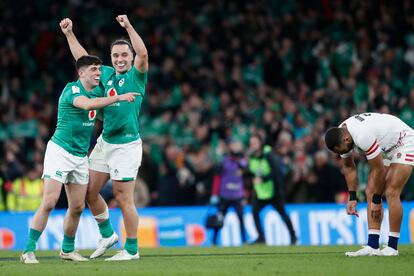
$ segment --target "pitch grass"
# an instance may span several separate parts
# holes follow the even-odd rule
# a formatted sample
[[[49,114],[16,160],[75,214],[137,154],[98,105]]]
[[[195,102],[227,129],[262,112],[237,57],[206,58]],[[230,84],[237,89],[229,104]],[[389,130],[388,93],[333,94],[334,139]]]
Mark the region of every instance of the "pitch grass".
[[[272,247],[251,245],[240,247],[220,247],[204,248],[200,247],[141,249],[141,260],[121,262],[105,262],[103,258],[83,263],[68,262],[60,260],[58,256],[59,251],[40,251],[36,253],[40,264],[34,265],[25,265],[19,262],[20,251],[0,251],[0,275],[23,275],[27,276],[40,275],[69,275],[73,276],[88,275],[214,275],[362,275],[412,275],[414,268],[414,245],[401,245],[399,249],[401,255],[397,257],[367,257],[351,258],[344,255],[345,251],[358,249],[358,246],[322,246]],[[83,256],[89,256],[91,250],[80,251]],[[116,250],[111,250],[105,255],[110,256],[114,254]]]

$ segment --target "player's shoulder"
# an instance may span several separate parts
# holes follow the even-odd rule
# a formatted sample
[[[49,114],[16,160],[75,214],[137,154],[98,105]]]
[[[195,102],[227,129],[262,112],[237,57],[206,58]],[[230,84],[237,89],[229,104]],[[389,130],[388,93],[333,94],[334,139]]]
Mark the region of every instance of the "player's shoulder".
[[[132,68],[125,74],[131,75],[138,76],[138,77],[145,76],[147,75],[148,71],[142,72],[139,70],[134,66],[130,67]]]
[[[104,78],[108,78],[115,74],[115,70],[114,68],[110,66],[102,65],[101,68],[101,78],[104,77]]]
[[[110,83],[111,78],[115,75],[115,69],[112,67],[104,65],[102,65],[101,68],[101,81],[105,86],[109,81]]]
[[[76,82],[68,82],[63,90],[63,93],[78,94],[80,94],[82,90],[82,87]]]
[[[113,67],[105,65],[102,65],[101,68],[101,72],[104,73],[108,73],[110,74],[115,73],[115,69]]]

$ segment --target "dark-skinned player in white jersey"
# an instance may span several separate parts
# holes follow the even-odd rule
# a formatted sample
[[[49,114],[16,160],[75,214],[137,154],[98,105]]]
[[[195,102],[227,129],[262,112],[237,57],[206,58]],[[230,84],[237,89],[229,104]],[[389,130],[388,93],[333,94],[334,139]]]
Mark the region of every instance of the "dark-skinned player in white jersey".
[[[402,218],[402,207],[400,197],[402,191],[411,174],[414,163],[414,130],[398,118],[392,115],[376,113],[364,113],[350,117],[337,127],[330,128],[325,135],[325,141],[328,148],[335,153],[340,154],[343,159],[343,169],[350,196],[347,206],[347,213],[351,215],[357,215],[357,201],[356,192],[358,183],[355,163],[352,154],[353,148],[364,152],[370,168],[366,192],[368,204],[368,244],[358,251],[344,253],[348,256],[354,257],[361,256],[395,256],[400,255],[397,248]],[[379,242],[380,230],[383,214],[382,197],[384,193],[388,203],[390,228],[388,245],[379,250]]]

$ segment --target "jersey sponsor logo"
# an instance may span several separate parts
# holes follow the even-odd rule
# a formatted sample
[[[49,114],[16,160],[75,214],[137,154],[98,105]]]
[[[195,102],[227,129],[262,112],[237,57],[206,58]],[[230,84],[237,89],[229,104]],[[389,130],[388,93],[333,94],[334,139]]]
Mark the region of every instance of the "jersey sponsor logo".
[[[62,171],[56,171],[55,175],[59,177],[62,177],[63,175]]]
[[[90,121],[94,120],[95,119],[97,114],[96,110],[90,110],[88,114],[88,117]]]
[[[123,77],[122,79],[120,79],[118,84],[121,88],[122,87],[125,81],[125,80]]]
[[[73,94],[80,93],[80,88],[76,86],[72,86],[72,92]]]
[[[110,79],[107,83],[108,86],[111,86],[113,83],[112,79],[111,81]]]
[[[108,90],[107,95],[110,97],[116,96],[117,94],[117,92],[115,88],[112,88]]]

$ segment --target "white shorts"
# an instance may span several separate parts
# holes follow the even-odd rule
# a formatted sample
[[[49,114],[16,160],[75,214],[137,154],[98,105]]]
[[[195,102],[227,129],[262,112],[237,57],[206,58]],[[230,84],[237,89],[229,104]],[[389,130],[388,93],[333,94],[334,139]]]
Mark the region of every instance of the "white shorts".
[[[389,166],[393,163],[396,163],[409,165],[414,166],[414,132],[406,132],[404,137],[402,138],[400,143],[389,153],[387,154],[383,154],[383,158],[384,158],[383,162],[385,166]]]
[[[97,139],[97,143],[89,157],[89,169],[100,172],[109,173],[112,180],[127,181],[135,180],[137,176],[139,167],[140,167],[142,159],[142,141],[141,139],[124,144],[111,144],[104,141],[101,136]]]
[[[89,181],[88,161],[87,156],[82,157],[76,156],[71,154],[61,147],[52,141],[49,141],[47,145],[44,161],[44,168],[42,178],[45,179],[50,178],[60,182],[64,184],[71,183],[83,185],[87,185]]]

